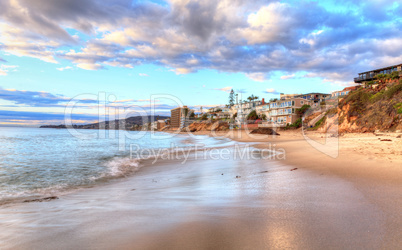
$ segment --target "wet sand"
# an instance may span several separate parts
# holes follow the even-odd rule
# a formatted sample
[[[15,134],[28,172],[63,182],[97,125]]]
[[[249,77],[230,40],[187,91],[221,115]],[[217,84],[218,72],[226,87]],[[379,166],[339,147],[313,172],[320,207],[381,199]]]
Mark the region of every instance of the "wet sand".
[[[337,159],[328,158],[308,147],[298,138],[291,135],[280,138],[261,138],[259,142],[274,141],[278,148],[285,148],[286,159],[273,160],[261,159],[257,151],[253,151],[253,159],[210,159],[191,158],[183,165],[180,160],[160,161],[152,166],[149,161],[143,162],[144,166],[133,176],[99,187],[80,191],[49,202],[16,204],[0,207],[0,235],[1,249],[69,249],[73,248],[88,249],[195,249],[216,248],[229,249],[282,249],[286,248],[315,249],[399,249],[402,245],[402,222],[400,208],[402,204],[402,189],[400,165],[395,162],[383,162],[373,159],[367,159],[353,152],[345,155],[341,152]],[[254,138],[236,138],[245,141],[259,141]],[[263,148],[267,145],[261,144],[254,146]]]

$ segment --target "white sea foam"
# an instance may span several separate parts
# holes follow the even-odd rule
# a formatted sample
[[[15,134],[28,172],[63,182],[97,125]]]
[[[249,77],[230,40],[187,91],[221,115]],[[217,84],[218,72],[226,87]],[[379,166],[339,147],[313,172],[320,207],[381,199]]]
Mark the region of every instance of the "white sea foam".
[[[105,163],[105,164],[108,169],[108,173],[107,171],[106,175],[116,177],[122,177],[127,175],[127,174],[135,172],[139,170],[141,166],[140,161],[139,159],[133,159],[129,157],[126,157],[122,158],[114,158],[111,160]],[[105,177],[107,176],[102,176]]]

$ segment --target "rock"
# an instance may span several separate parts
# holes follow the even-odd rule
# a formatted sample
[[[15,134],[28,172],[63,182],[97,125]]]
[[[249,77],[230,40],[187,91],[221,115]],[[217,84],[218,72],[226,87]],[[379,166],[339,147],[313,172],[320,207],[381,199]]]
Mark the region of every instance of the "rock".
[[[236,178],[241,178],[241,176],[236,176]]]
[[[396,137],[397,138],[402,138],[402,134],[401,134]]]
[[[281,135],[272,129],[270,128],[259,128],[257,129],[256,129],[250,132],[250,134],[259,134],[274,135]]]
[[[379,141],[393,141],[390,139],[382,139]]]
[[[294,168],[289,171],[292,171],[297,170],[299,168]]]

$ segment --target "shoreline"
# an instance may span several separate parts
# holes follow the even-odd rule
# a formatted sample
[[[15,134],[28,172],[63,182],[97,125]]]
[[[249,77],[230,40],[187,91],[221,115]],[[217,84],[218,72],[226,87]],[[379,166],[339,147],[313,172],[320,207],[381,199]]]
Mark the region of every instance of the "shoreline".
[[[307,146],[298,134],[282,132],[280,136],[257,139],[246,137],[232,139],[247,143],[253,147],[264,148],[267,141],[286,151],[286,160],[208,159],[199,160],[192,158],[183,165],[177,160],[159,162],[153,165],[148,162],[134,175],[115,182],[66,195],[49,202],[18,204],[0,208],[0,226],[4,229],[0,236],[6,249],[20,248],[98,248],[139,249],[216,248],[325,248],[330,246],[340,248],[396,248],[402,244],[402,219],[399,210],[402,204],[401,195],[400,170],[394,166],[395,160],[390,165],[379,167],[378,159],[369,160],[353,153],[348,154],[344,144],[340,146],[340,156],[335,159],[327,159]],[[346,163],[354,163],[352,167],[342,165]],[[224,135],[217,132],[216,137]]]
[[[386,241],[402,243],[402,214],[399,209],[402,205],[402,139],[396,137],[401,133],[395,134],[374,134],[356,133],[346,134],[339,137],[339,155],[335,158],[330,157],[320,152],[307,143],[305,139],[301,136],[301,129],[289,131],[280,131],[280,136],[251,136],[244,130],[235,136],[227,136],[235,141],[261,143],[253,147],[262,148],[267,148],[266,142],[274,144],[278,148],[283,148],[286,153],[286,159],[281,161],[287,165],[296,167],[301,171],[307,171],[324,176],[332,176],[351,183],[355,189],[359,190],[364,196],[383,211],[386,216],[387,232],[386,237],[391,237]],[[310,132],[309,136],[322,143],[325,141],[325,134],[318,132]],[[224,136],[226,133],[219,132],[212,134],[204,130],[201,134],[208,134],[214,137]],[[390,141],[382,141],[377,138],[392,140]],[[394,232],[397,227],[398,229],[396,235]]]

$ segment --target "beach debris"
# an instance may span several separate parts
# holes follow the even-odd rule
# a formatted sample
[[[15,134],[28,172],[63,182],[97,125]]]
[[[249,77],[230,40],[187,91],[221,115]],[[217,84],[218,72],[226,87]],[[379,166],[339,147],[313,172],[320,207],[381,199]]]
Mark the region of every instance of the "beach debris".
[[[393,141],[390,139],[382,139],[379,141]]]
[[[258,172],[261,173],[268,173],[268,171],[260,171],[262,172]]]
[[[135,191],[137,189],[131,189],[131,191]]]
[[[236,176],[236,178],[241,178],[241,176]]]
[[[294,168],[289,171],[292,171],[297,170],[299,168]]]
[[[25,203],[32,202],[40,202],[49,201],[57,199],[60,199],[56,196],[52,196],[43,198],[28,200],[24,200]]]
[[[220,175],[225,175],[223,173]]]
[[[397,138],[402,138],[402,134],[401,134],[396,137]]]

